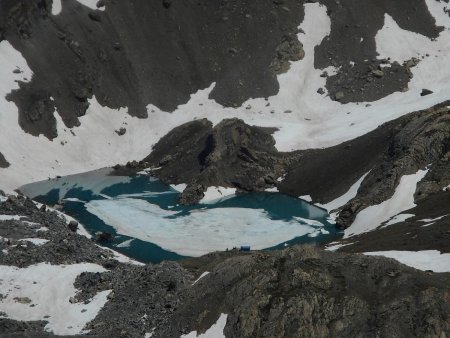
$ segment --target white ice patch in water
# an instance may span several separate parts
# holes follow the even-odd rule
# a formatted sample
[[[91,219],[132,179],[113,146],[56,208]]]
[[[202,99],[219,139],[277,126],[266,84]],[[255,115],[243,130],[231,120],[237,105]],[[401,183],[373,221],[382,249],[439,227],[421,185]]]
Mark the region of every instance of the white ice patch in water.
[[[70,175],[56,179],[50,187],[45,185],[39,185],[39,184],[22,187],[21,189],[23,193],[32,198],[41,195],[45,195],[52,190],[57,189],[59,190],[59,199],[63,200],[67,193],[72,189],[80,189],[83,191],[90,191],[95,195],[99,195],[107,198],[111,198],[101,193],[104,189],[116,184],[125,183],[129,183],[132,178],[125,176],[119,176],[109,175],[113,170],[109,168],[106,168],[75,175]],[[76,201],[73,199],[67,198],[68,201]]]
[[[85,325],[94,318],[107,301],[107,296],[111,291],[103,291],[94,296],[88,304],[80,303],[70,303],[69,299],[75,295],[77,291],[73,285],[77,276],[83,272],[102,272],[106,271],[103,267],[94,264],[54,265],[42,263],[24,268],[19,268],[12,266],[0,266],[0,275],[2,280],[0,284],[0,292],[3,296],[0,301],[0,311],[5,313],[8,318],[21,321],[49,321],[44,329],[57,335],[73,335],[82,333]],[[23,301],[19,303],[21,297]]]
[[[428,171],[428,169],[424,170],[419,170],[416,174],[406,175],[401,178],[393,196],[389,199],[377,205],[370,206],[358,213],[354,221],[349,228],[346,229],[344,233],[344,238],[374,230],[384,222],[390,220],[393,216],[397,215],[403,211],[410,209],[416,206],[414,202],[414,192],[415,194],[417,184],[422,180]]]
[[[364,253],[365,255],[376,256],[382,256],[395,259],[401,263],[422,271],[431,270],[434,272],[450,272],[450,253],[440,253],[440,251],[434,250],[426,250],[424,251],[391,251],[369,252]]]
[[[127,240],[117,245],[117,247],[122,248],[128,248],[130,247],[132,242],[135,239],[130,239],[128,240]]]
[[[118,200],[97,200],[89,202],[86,206],[87,211],[101,219],[107,224],[115,228],[118,234],[135,238],[156,244],[165,249],[182,255],[193,256],[198,256],[211,252],[239,246],[249,243],[256,250],[271,247],[290,240],[297,237],[306,235],[315,231],[315,227],[306,223],[317,225],[314,221],[302,219],[287,221],[270,219],[267,212],[261,209],[235,208],[195,209],[188,216],[176,216],[177,212],[163,209],[144,200],[126,198]]]
[[[205,204],[211,204],[216,203],[235,196],[236,192],[236,188],[216,187],[208,187],[206,192],[205,192],[204,196],[201,200],[200,203]]]
[[[268,188],[264,190],[267,192],[279,192],[277,187],[271,187],[273,188]]]
[[[221,314],[219,318],[216,323],[211,326],[206,332],[202,334],[198,334],[197,331],[193,331],[188,334],[184,335],[183,335],[179,338],[225,338],[225,336],[223,332],[225,328],[227,321],[227,314]]]
[[[322,205],[317,203],[316,205],[325,209],[328,211],[331,211],[339,208],[340,207],[345,205],[345,204],[356,196],[359,188],[360,187],[362,182],[367,175],[368,175],[370,171],[369,171],[361,177],[358,181],[353,184],[345,194],[328,203]]]

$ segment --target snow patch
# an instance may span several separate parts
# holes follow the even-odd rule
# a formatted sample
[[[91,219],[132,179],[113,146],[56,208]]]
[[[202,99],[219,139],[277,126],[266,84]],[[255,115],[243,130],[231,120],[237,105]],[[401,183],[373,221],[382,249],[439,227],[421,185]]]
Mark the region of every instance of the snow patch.
[[[62,9],[62,5],[61,0],[53,0],[52,7],[52,15],[57,15],[61,13]]]
[[[414,57],[418,58],[423,55],[427,54],[431,51],[435,49],[436,43],[430,39],[420,34],[401,29],[395,21],[390,15],[385,14],[385,20],[383,28],[379,30],[375,38],[379,58],[386,58],[390,57],[392,62],[395,61],[401,63]]]
[[[442,219],[443,218],[447,216],[449,216],[447,215],[449,214],[445,215],[432,219],[423,219],[419,220],[419,221],[427,223],[431,222],[435,222]]]
[[[413,214],[400,214],[393,216],[388,222],[383,225],[383,226],[387,226],[402,222],[403,222],[410,218],[416,216]]]
[[[11,221],[13,220],[18,221],[22,220],[20,219],[26,216],[12,215],[0,215],[0,221]]]
[[[90,263],[70,265],[50,265],[45,262],[25,268],[20,268],[12,266],[0,266],[0,273],[2,280],[0,284],[0,293],[4,295],[0,300],[0,311],[4,312],[9,319],[24,321],[47,321],[48,323],[45,327],[46,331],[52,332],[57,335],[70,335],[81,334],[86,324],[95,318],[98,312],[107,301],[107,296],[111,291],[103,291],[94,296],[88,304],[80,303],[70,303],[70,298],[76,295],[77,290],[72,286],[77,276],[83,272],[102,272],[106,271],[103,267]],[[24,300],[19,302],[19,298]]]
[[[181,193],[186,189],[187,185],[188,184],[183,183],[181,184],[176,184],[178,185],[171,184],[170,187],[175,190]]]
[[[208,187],[207,191],[204,193],[204,197],[201,199],[200,203],[205,204],[213,204],[235,196],[236,192],[236,188],[216,187]]]
[[[310,195],[302,195],[304,196],[299,196],[299,198],[307,202],[312,202],[312,199]]]
[[[194,285],[201,279],[210,273],[211,272],[206,271],[204,272],[191,284]]]
[[[197,331],[193,331],[188,334],[184,335],[183,335],[179,338],[225,338],[225,336],[223,332],[225,328],[227,321],[227,314],[221,314],[219,318],[216,323],[211,326],[206,332],[202,334],[198,334]]]
[[[333,242],[329,244],[325,247],[326,252],[327,251],[336,251],[341,248],[350,245],[354,243],[344,243],[346,244]]]
[[[391,251],[369,252],[364,253],[365,255],[376,256],[382,256],[395,259],[401,263],[422,271],[431,270],[434,272],[450,272],[450,253],[440,253],[440,251],[434,250],[426,250],[424,251]]]
[[[99,10],[104,11],[105,7],[97,8],[96,3],[97,5],[98,0],[76,0],[80,3],[85,6],[95,10]]]
[[[29,242],[37,246],[40,246],[45,244],[50,241],[46,239],[36,238],[23,238],[25,239],[21,239],[18,241]]]

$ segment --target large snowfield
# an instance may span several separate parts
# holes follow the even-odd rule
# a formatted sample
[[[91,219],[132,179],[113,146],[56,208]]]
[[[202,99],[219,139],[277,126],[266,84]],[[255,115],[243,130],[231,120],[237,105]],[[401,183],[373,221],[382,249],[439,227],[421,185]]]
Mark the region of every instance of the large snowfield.
[[[412,111],[426,108],[450,98],[450,60],[447,56],[450,52],[450,18],[442,11],[445,4],[432,0],[425,0],[438,25],[447,27],[436,40],[432,41],[420,35],[402,30],[387,15],[385,25],[378,33],[376,41],[380,58],[390,56],[394,59],[407,59],[429,53],[412,71],[414,76],[406,93],[395,93],[366,107],[364,103],[341,104],[317,93],[317,88],[325,86],[325,79],[320,77],[322,70],[314,68],[314,49],[330,32],[330,20],[326,13],[326,8],[318,4],[305,3],[305,18],[300,27],[304,31],[297,36],[304,46],[305,58],[292,64],[288,72],[279,76],[280,90],[278,94],[269,98],[270,107],[266,107],[266,102],[263,98],[251,99],[238,108],[226,108],[207,98],[215,84],[192,95],[190,100],[172,113],[162,111],[152,105],[148,106],[149,118],[144,120],[131,117],[126,114],[126,106],[118,111],[100,106],[94,96],[86,115],[81,118],[81,126],[72,129],[66,128],[56,112],[58,135],[52,142],[42,136],[37,138],[23,132],[18,123],[18,113],[15,105],[4,98],[13,89],[18,89],[17,81],[30,81],[32,73],[23,57],[6,40],[0,43],[1,80],[0,87],[0,151],[12,166],[1,170],[2,176],[0,187],[10,191],[23,184],[52,177],[78,173],[145,157],[151,150],[151,146],[174,127],[197,118],[207,118],[216,124],[224,118],[238,117],[250,124],[280,128],[275,134],[277,149],[284,151],[332,146],[369,132],[382,123],[396,118]],[[127,134],[118,137],[115,131],[127,123]],[[419,95],[423,88],[432,89],[434,94],[423,97]],[[21,74],[12,73],[15,68],[22,70]],[[284,114],[285,110],[291,110],[292,114]]]

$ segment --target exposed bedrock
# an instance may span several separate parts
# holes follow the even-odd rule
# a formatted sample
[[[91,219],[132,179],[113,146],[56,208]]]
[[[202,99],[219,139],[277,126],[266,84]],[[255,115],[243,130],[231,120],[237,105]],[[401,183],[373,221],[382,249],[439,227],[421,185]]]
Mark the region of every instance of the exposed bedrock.
[[[9,167],[9,163],[8,162],[2,153],[0,151],[0,168],[5,168]]]
[[[115,109],[127,106],[129,115],[147,118],[147,105],[152,104],[165,111],[174,111],[178,105],[187,102],[192,94],[215,83],[210,98],[227,107],[239,106],[248,99],[275,95],[280,90],[276,75],[288,71],[291,61],[301,60],[304,55],[303,47],[297,37],[298,27],[304,17],[304,1],[289,0],[277,1],[233,0],[229,1],[213,0],[161,1],[157,0],[103,1],[104,10],[93,10],[74,0],[63,1],[62,12],[57,15],[51,15],[52,0],[5,0],[0,3],[0,40],[5,39],[24,56],[34,75],[28,84],[20,84],[20,88],[9,95],[8,99],[14,101],[19,109],[19,122],[23,130],[34,135],[42,134],[51,139],[56,136],[55,108],[67,127],[78,126],[89,105],[88,100],[95,97],[100,104]],[[377,58],[375,35],[383,26],[385,14],[389,14],[401,28],[435,39],[443,28],[436,26],[424,0],[377,1],[319,0],[326,8],[331,21],[331,33],[315,48],[315,68],[322,69],[333,66],[339,69],[338,74],[328,77],[327,87],[331,97],[344,103],[352,101],[373,101],[396,91],[406,90],[411,74],[408,65],[392,64],[386,69]]]
[[[164,182],[174,184],[187,183],[187,187],[181,195],[180,200],[181,204],[191,204],[199,202],[208,187],[213,186],[233,187],[243,191],[262,191],[276,184],[276,179],[284,174],[289,167],[296,161],[299,153],[281,153],[276,150],[274,140],[271,134],[275,129],[250,126],[238,119],[227,119],[214,126],[207,119],[203,119],[187,123],[176,128],[160,140],[155,146],[151,154],[140,163],[145,168],[161,168],[152,172]]]
[[[185,302],[179,306],[170,321],[172,325],[156,328],[155,337],[172,337],[195,330],[203,332],[216,322],[221,313],[228,314],[224,335],[229,337],[439,337],[450,331],[450,321],[448,314],[450,310],[449,287],[446,283],[449,274],[424,273],[398,264],[394,260],[383,258],[376,260],[360,255],[345,255],[321,251],[310,247],[295,247],[282,251],[237,256],[215,264],[209,274],[201,279],[196,285],[186,290]],[[200,264],[203,258],[199,258],[190,265]]]

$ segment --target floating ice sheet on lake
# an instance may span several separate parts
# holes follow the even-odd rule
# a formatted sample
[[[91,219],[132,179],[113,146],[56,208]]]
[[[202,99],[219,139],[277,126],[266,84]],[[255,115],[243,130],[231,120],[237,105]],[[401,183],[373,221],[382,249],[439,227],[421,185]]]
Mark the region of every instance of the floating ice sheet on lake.
[[[210,252],[239,246],[245,243],[249,243],[253,249],[262,249],[274,246],[298,237],[314,233],[322,223],[302,218],[287,220],[281,220],[271,219],[266,211],[262,209],[241,208],[233,207],[228,208],[196,209],[192,210],[186,215],[179,215],[179,211],[165,210],[144,200],[128,198],[122,198],[118,200],[94,200],[86,204],[87,211],[96,216],[116,230],[118,234],[135,238],[156,244],[165,249],[182,255],[197,256]]]

